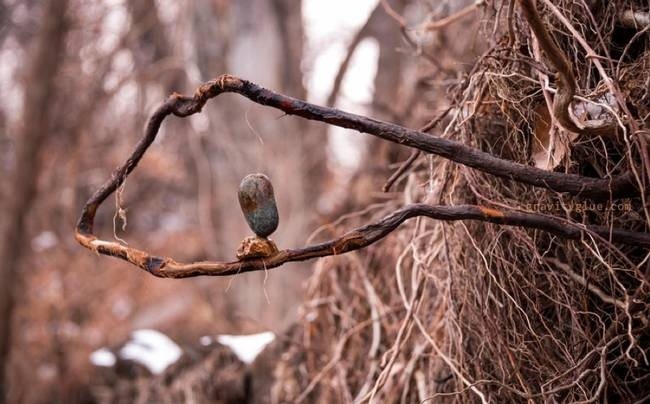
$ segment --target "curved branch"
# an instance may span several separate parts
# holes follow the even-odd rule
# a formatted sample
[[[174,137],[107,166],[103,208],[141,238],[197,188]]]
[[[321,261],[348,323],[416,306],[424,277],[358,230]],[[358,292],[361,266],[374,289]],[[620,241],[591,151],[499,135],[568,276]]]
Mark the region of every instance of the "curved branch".
[[[75,237],[80,244],[100,254],[118,257],[132,263],[156,276],[178,278],[205,275],[221,276],[272,268],[288,262],[340,254],[365,247],[383,238],[404,221],[415,216],[424,216],[440,220],[473,220],[538,229],[569,239],[578,239],[586,233],[595,234],[607,240],[650,248],[650,234],[592,226],[585,227],[550,216],[512,211],[500,211],[472,205],[449,207],[418,204],[408,206],[375,223],[354,230],[337,239],[299,249],[281,251],[267,258],[230,262],[201,262],[186,264],[176,262],[171,258],[155,256],[143,251],[113,242],[98,239],[93,233],[94,218],[98,208],[124,181],[137,165],[155,138],[164,119],[171,113],[182,118],[199,112],[208,100],[224,92],[236,92],[259,104],[271,106],[290,114],[368,133],[387,140],[407,145],[426,152],[435,154],[497,176],[557,191],[594,197],[628,194],[634,190],[629,175],[606,179],[588,178],[575,175],[550,172],[504,160],[465,145],[385,122],[329,108],[319,106],[272,92],[253,83],[228,75],[224,75],[217,79],[203,84],[192,98],[173,93],[153,114],[147,125],[144,135],[127,161],[115,170],[112,175],[90,198],[85,205],[77,224]]]
[[[566,57],[545,27],[531,0],[519,0],[523,13],[538,41],[541,48],[554,68],[557,70],[559,79],[558,86],[558,90],[554,101],[553,112],[557,120],[565,129],[582,135],[591,136],[610,136],[616,134],[617,127],[614,123],[608,124],[589,122],[589,121],[581,123],[582,127],[577,124],[570,114],[570,107],[577,90],[575,77],[571,65]]]
[[[389,178],[383,186],[382,189],[383,192],[388,192],[392,186],[412,165],[419,157],[421,154],[421,150],[414,150],[408,158]]]
[[[501,159],[490,154],[455,141],[437,137],[418,131],[387,122],[350,113],[333,108],[320,106],[270,91],[252,82],[228,75],[223,75],[217,79],[206,83],[200,87],[193,98],[174,95],[158,110],[169,108],[169,112],[179,116],[186,116],[199,111],[207,100],[225,92],[239,93],[254,102],[281,110],[289,115],[294,115],[369,134],[393,142],[431,153],[496,176],[555,191],[588,198],[606,198],[636,195],[637,191],[630,173],[607,179],[592,178],[543,170],[538,168]]]
[[[473,220],[542,230],[567,239],[578,239],[589,234],[615,242],[650,248],[650,234],[629,231],[598,226],[583,226],[541,214],[499,210],[473,205],[447,206],[432,206],[424,204],[413,204],[398,210],[377,222],[353,230],[336,239],[298,249],[283,250],[269,257],[230,262],[198,262],[186,264],[176,262],[172,258],[153,256],[145,252],[114,242],[103,241],[90,234],[77,232],[76,238],[84,246],[98,253],[123,259],[145,270],[155,276],[167,278],[184,278],[204,275],[215,276],[226,276],[247,272],[271,269],[289,262],[300,261],[321,257],[337,255],[364,248],[384,238],[405,221],[411,218],[421,216],[444,221]]]
[[[484,0],[478,0],[473,3],[454,13],[448,16],[435,21],[430,21],[424,25],[424,29],[428,31],[435,31],[441,29],[458,20],[470,14],[476,10],[480,6],[484,4]]]

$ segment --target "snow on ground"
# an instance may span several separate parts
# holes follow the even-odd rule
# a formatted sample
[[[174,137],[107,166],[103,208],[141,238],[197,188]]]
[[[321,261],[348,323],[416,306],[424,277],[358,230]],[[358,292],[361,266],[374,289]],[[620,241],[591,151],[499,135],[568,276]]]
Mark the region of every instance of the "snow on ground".
[[[132,338],[127,344],[122,347],[119,354],[121,358],[135,361],[145,366],[154,374],[160,374],[170,365],[176,362],[182,356],[182,351],[180,347],[167,336],[155,330],[145,329],[137,330],[132,333]]]
[[[259,353],[270,343],[276,338],[273,332],[263,332],[263,333],[244,335],[219,335],[217,338],[217,342],[230,348],[238,357],[242,361],[246,363],[252,363]],[[200,341],[203,345],[207,340],[203,336]]]
[[[132,360],[146,367],[154,374],[160,374],[170,365],[176,362],[182,356],[182,350],[173,340],[156,330],[142,329],[132,332],[131,339],[119,350],[119,358],[127,360]],[[230,348],[240,360],[246,363],[252,363],[259,353],[270,343],[275,339],[275,334],[270,331],[256,334],[244,335],[231,335],[223,334],[216,337],[217,342]],[[115,354],[107,348],[103,347],[93,352],[90,356],[90,360],[93,365],[101,367],[110,367],[115,365],[117,359]],[[203,346],[207,346],[216,340],[209,336],[202,336],[199,341]]]
[[[116,358],[114,354],[108,349],[104,347],[95,351],[91,353],[90,358],[91,363],[96,366],[103,367],[109,367],[114,366],[116,362]]]

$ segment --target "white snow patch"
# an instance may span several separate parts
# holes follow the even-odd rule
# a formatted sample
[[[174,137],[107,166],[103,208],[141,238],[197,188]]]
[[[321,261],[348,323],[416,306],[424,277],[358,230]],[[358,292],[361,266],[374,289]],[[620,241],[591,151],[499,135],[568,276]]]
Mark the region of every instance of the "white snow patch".
[[[119,354],[121,358],[135,361],[145,366],[154,374],[160,374],[170,365],[176,362],[182,356],[182,350],[175,342],[165,335],[155,330],[145,329],[137,330],[132,333],[132,340],[122,347]]]
[[[116,358],[114,354],[108,349],[104,347],[97,350],[91,353],[90,358],[91,363],[96,366],[105,367],[110,367],[114,366],[116,362]]]
[[[216,340],[221,344],[229,347],[238,357],[242,361],[246,363],[252,363],[259,353],[270,343],[276,338],[273,332],[265,332],[261,333],[248,335],[219,335]]]

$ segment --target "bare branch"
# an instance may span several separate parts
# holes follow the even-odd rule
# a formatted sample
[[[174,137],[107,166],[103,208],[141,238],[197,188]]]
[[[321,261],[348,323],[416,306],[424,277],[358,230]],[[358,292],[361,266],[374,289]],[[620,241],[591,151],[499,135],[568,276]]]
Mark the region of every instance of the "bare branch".
[[[597,179],[546,171],[497,158],[489,154],[462,144],[385,122],[329,108],[319,106],[272,92],[248,81],[224,74],[218,79],[203,84],[192,98],[174,94],[157,109],[149,120],[144,135],[127,161],[113,173],[112,177],[92,195],[84,207],[76,229],[76,239],[84,246],[98,253],[117,257],[132,263],[156,276],[178,278],[206,275],[221,276],[273,268],[288,262],[341,254],[363,248],[380,240],[409,218],[420,216],[441,220],[475,220],[542,230],[569,239],[579,239],[588,233],[615,242],[650,248],[650,234],[596,226],[584,226],[546,215],[494,209],[470,205],[450,207],[419,204],[410,205],[393,213],[378,222],[355,229],[334,240],[298,249],[282,250],[268,257],[231,262],[200,262],[185,264],[176,262],[171,258],[155,256],[143,251],[113,242],[98,239],[93,233],[94,217],[99,206],[121,185],[136,166],[155,138],[164,119],[171,113],[182,118],[199,112],[208,100],[224,92],[236,92],[259,104],[271,106],[290,114],[368,133],[387,140],[407,145],[426,152],[436,154],[491,174],[558,191],[591,196],[603,196],[630,192],[630,180],[628,176],[611,179]]]
[[[450,15],[439,20],[429,22],[424,25],[424,29],[431,31],[435,31],[441,29],[462,18],[470,14],[476,10],[480,6],[484,4],[484,0],[479,0]]]
[[[424,204],[413,204],[398,210],[379,221],[350,231],[340,237],[323,243],[311,245],[303,248],[283,250],[269,257],[230,262],[198,262],[186,264],[177,262],[170,258],[153,256],[146,252],[125,246],[119,243],[100,240],[93,235],[78,228],[76,238],[84,246],[101,254],[113,256],[126,260],[158,277],[181,278],[205,275],[216,276],[226,276],[247,272],[271,269],[289,262],[300,261],[316,258],[337,255],[364,248],[384,238],[406,220],[419,216],[448,221],[472,220],[537,229],[568,239],[579,239],[587,234],[591,234],[620,243],[628,244],[650,248],[650,234],[629,231],[599,226],[583,226],[546,215],[493,209],[475,205],[445,206],[432,206]]]
[[[392,186],[411,166],[419,157],[422,151],[419,150],[415,150],[404,163],[400,166],[398,170],[391,175],[382,188],[382,192],[388,192]],[[449,107],[435,118],[429,122],[419,129],[420,132],[427,132],[436,126],[443,119],[448,115],[452,108]]]
[[[383,192],[388,192],[392,186],[412,165],[419,157],[421,154],[421,150],[414,150],[408,158],[389,178],[383,186],[382,189]]]
[[[193,98],[174,95],[157,113],[163,113],[162,109],[170,108],[167,114],[172,113],[179,116],[185,116],[198,112],[208,99],[225,92],[236,92],[259,104],[269,106],[283,111],[289,115],[296,115],[307,119],[319,121],[369,134],[389,141],[418,149],[427,153],[435,154],[453,161],[502,178],[510,179],[523,183],[556,191],[589,198],[606,198],[636,195],[636,191],[631,174],[627,173],[610,179],[601,179],[548,171],[498,158],[490,154],[455,141],[437,137],[398,125],[332,108],[320,106],[270,91],[249,81],[228,75],[224,75],[219,78],[202,85]]]
[[[584,122],[579,126],[574,120],[570,114],[569,110],[574,97],[576,94],[576,80],[571,66],[567,58],[561,50],[545,27],[543,22],[536,10],[532,0],[519,0],[523,13],[540,45],[541,48],[550,62],[557,71],[559,80],[558,85],[558,90],[554,102],[553,112],[558,122],[566,129],[572,132],[588,136],[613,136],[616,132],[616,126],[614,123],[608,124]]]

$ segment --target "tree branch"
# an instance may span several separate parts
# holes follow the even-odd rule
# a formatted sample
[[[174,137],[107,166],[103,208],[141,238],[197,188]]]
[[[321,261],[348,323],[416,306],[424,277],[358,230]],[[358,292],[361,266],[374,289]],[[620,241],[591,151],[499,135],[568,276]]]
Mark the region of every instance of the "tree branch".
[[[637,192],[630,173],[607,179],[592,178],[543,170],[538,168],[501,159],[490,154],[455,141],[432,136],[422,132],[379,120],[346,112],[332,108],[320,106],[270,91],[249,81],[228,75],[223,75],[217,79],[206,83],[200,87],[194,97],[172,96],[161,109],[169,108],[168,114],[173,113],[178,116],[185,116],[198,112],[207,100],[225,92],[239,93],[254,102],[281,110],[289,115],[294,115],[369,134],[396,143],[401,144],[449,159],[457,163],[465,165],[496,176],[535,186],[588,198],[605,198],[627,196],[633,196]],[[164,112],[159,109],[158,114]]]
[[[155,256],[143,251],[113,242],[98,239],[93,233],[94,218],[98,208],[124,181],[137,165],[155,138],[164,119],[171,113],[182,118],[199,112],[208,100],[224,92],[236,92],[259,104],[273,107],[290,114],[364,132],[397,143],[435,154],[497,176],[556,191],[591,197],[607,197],[613,195],[630,194],[634,189],[629,175],[608,179],[589,178],[576,175],[551,172],[497,158],[489,154],[454,141],[440,138],[393,124],[313,104],[272,92],[251,82],[228,75],[223,75],[217,79],[203,84],[191,98],[174,93],[152,114],[144,134],[131,155],[91,197],[87,202],[78,221],[75,236],[80,244],[100,254],[118,257],[132,263],[156,276],[178,278],[206,275],[221,276],[273,268],[288,262],[340,254],[363,248],[380,240],[409,218],[420,216],[441,220],[474,220],[543,230],[568,239],[578,239],[589,233],[611,241],[650,248],[650,234],[595,226],[583,226],[550,216],[512,211],[497,210],[471,205],[451,207],[415,204],[397,211],[378,222],[353,230],[334,240],[298,249],[283,250],[267,258],[228,262],[200,262],[185,264],[176,262],[171,258]]]
[[[567,239],[579,239],[590,234],[615,242],[650,248],[650,234],[629,231],[598,226],[583,226],[546,215],[512,211],[498,210],[475,205],[445,206],[432,206],[424,204],[413,204],[398,210],[377,222],[353,230],[336,239],[298,249],[283,250],[269,257],[230,262],[198,262],[186,264],[177,262],[170,258],[154,256],[142,251],[114,242],[103,241],[78,229],[76,238],[84,246],[98,253],[117,257],[130,262],[157,277],[182,278],[205,275],[216,276],[226,276],[247,272],[271,269],[292,261],[302,261],[314,258],[337,255],[364,248],[384,238],[405,221],[411,218],[421,216],[444,221],[473,220],[542,230]]]
[[[588,136],[611,136],[616,134],[617,127],[614,123],[606,124],[589,122],[589,121],[581,123],[581,126],[576,123],[570,114],[570,107],[577,90],[576,85],[576,80],[572,68],[567,58],[561,50],[545,27],[543,22],[536,10],[532,0],[519,0],[523,13],[541,48],[554,68],[557,70],[559,80],[558,85],[558,90],[554,101],[553,112],[558,122],[566,129],[572,132]]]
[[[435,21],[430,21],[424,25],[424,29],[428,31],[435,31],[441,29],[458,20],[470,14],[476,10],[480,6],[484,5],[484,0],[478,0],[473,3],[454,13],[448,16]]]

